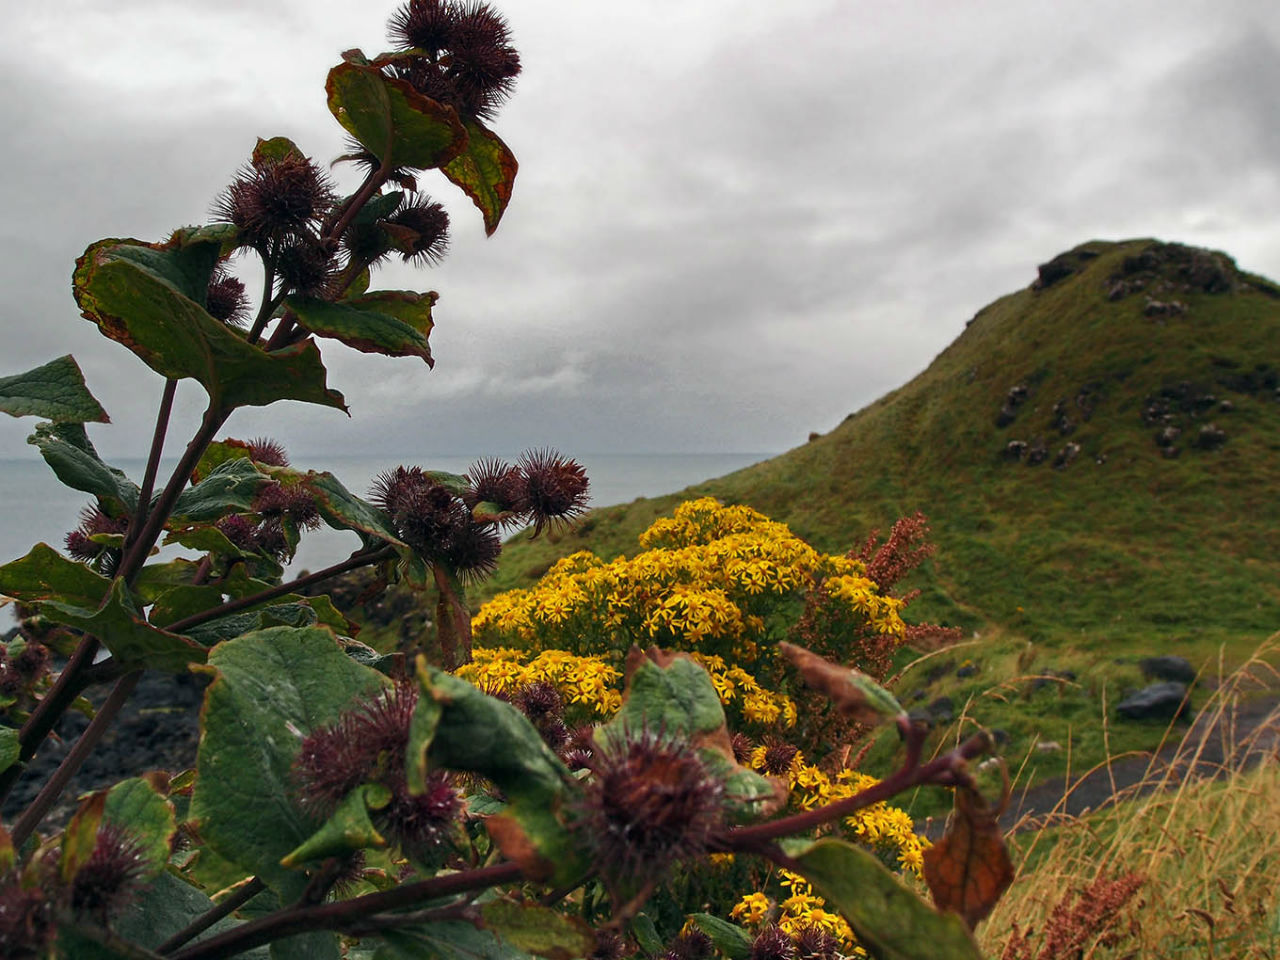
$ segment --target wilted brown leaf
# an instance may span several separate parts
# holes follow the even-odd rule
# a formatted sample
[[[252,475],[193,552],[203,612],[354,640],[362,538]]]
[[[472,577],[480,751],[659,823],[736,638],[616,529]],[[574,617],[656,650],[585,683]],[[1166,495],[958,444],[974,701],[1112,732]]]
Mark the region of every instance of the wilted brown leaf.
[[[779,646],[780,652],[797,667],[808,684],[829,698],[839,712],[855,720],[869,724],[877,724],[903,713],[901,706],[890,693],[861,671],[836,664],[800,646],[782,642]]]
[[[956,788],[954,812],[944,838],[924,853],[924,874],[938,910],[960,913],[972,930],[989,913],[1013,879],[1013,867],[998,825],[999,809],[992,811],[980,793],[962,784]]]

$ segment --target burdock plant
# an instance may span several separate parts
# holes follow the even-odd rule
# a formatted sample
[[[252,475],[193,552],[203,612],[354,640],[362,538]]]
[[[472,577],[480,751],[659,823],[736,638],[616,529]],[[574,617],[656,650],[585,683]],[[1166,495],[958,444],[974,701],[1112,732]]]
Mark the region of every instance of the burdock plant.
[[[982,736],[922,763],[923,734],[874,683],[797,648],[787,652],[805,678],[854,717],[895,722],[907,744],[904,768],[875,787],[820,808],[777,819],[785,787],[743,765],[708,674],[686,657],[633,650],[623,707],[606,726],[568,731],[557,691],[530,686],[505,703],[450,673],[471,656],[466,587],[495,566],[501,527],[547,529],[583,511],[588,483],[581,465],[549,449],[532,450],[514,463],[484,458],[464,477],[408,465],[388,472],[361,498],[328,472],[296,470],[276,442],[223,434],[237,409],[289,400],[346,410],[345,398],[328,384],[319,341],[430,363],[435,292],[372,289],[374,271],[390,258],[429,266],[447,251],[449,218],[420,186],[436,170],[473,200],[491,234],[505,211],[518,167],[510,150],[489,127],[521,68],[504,19],[485,4],[411,0],[390,19],[394,50],[372,57],[351,49],[327,75],[327,104],[352,141],[343,160],[363,173],[356,191],[342,196],[321,166],[285,137],[262,139],[213,204],[214,222],[179,229],[163,242],[108,239],[90,245],[76,265],[72,289],[84,317],[158,374],[160,399],[148,461],[139,482],[101,460],[84,425],[108,420],[70,355],[0,381],[0,410],[43,419],[30,438],[61,482],[93,498],[61,552],[44,543],[0,568],[0,591],[21,603],[23,634],[0,647],[0,799],[9,792],[70,707],[91,710],[82,694],[107,686],[89,723],[28,806],[0,828],[0,955],[17,958],[278,957],[622,957],[652,939],[644,905],[674,870],[720,852],[762,859],[807,877],[840,910],[872,953],[906,957],[977,957],[969,931],[1007,884],[1007,857],[965,765],[987,746]],[[108,731],[145,670],[207,675],[196,768],[188,771],[121,771],[121,782],[82,798],[68,825],[55,830],[46,817],[85,759]],[[959,837],[938,845],[930,879],[944,915],[915,898],[866,851],[835,841],[781,843],[926,782],[957,787]],[[359,568],[376,567],[375,585],[403,582],[436,595],[436,658],[380,655],[352,638],[357,628],[320,591],[329,580]],[[284,580],[300,538],[322,523],[359,536],[357,551],[310,575]],[[158,472],[179,380],[198,382],[209,401],[168,479]],[[742,956],[765,949],[739,926],[707,916],[679,942]],[[260,260],[264,280],[255,300],[235,273],[246,256]],[[797,956],[828,956],[831,945],[817,932],[796,943]],[[187,551],[176,560],[155,557],[161,543]],[[51,651],[66,658],[51,675]]]

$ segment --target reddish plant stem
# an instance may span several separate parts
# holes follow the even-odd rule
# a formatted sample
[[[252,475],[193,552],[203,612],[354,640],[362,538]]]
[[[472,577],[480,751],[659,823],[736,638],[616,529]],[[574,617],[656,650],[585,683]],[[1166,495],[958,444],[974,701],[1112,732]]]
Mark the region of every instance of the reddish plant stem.
[[[132,545],[146,520],[150,504],[177,388],[177,380],[171,378],[166,380],[158,412],[148,459],[145,470],[136,508],[124,546],[126,553]]]
[[[229,411],[224,411],[211,402],[204,415],[200,428],[189,443],[168,482],[147,517],[134,542],[124,554],[117,574],[129,584],[133,582],[154,545],[178,498],[203,454],[216,433],[229,416]]]
[[[0,802],[4,799],[20,777],[23,769],[66,710],[89,684],[88,669],[92,664],[99,647],[97,639],[86,635],[81,641],[51,689],[39,702],[20,731],[19,738],[20,748],[19,761],[0,774]]]
[[[279,241],[273,243],[269,252],[266,256],[262,257],[264,269],[264,285],[258,314],[252,326],[246,339],[250,346],[258,341],[278,302],[273,296],[275,276],[275,271],[279,250]]]
[[[258,878],[254,877],[237,889],[220,903],[193,921],[186,927],[171,936],[154,949],[159,955],[167,955],[201,934],[220,920],[232,914],[259,893],[266,889],[266,885]]]
[[[40,792],[15,823],[11,831],[14,849],[20,849],[57,800],[62,791],[100,740],[134,690],[142,674],[140,669],[126,675],[119,680],[89,725]]]
[[[374,564],[393,555],[394,547],[386,546],[367,552],[354,554],[347,559],[317,572],[271,588],[254,595],[234,600],[190,616],[164,627],[169,632],[178,633],[217,618],[228,615],[362,567]]]
[[[717,850],[728,851],[738,850],[760,852],[762,845],[782,837],[806,832],[888,799],[911,787],[926,784],[952,786],[965,780],[964,763],[990,749],[990,739],[985,733],[972,736],[954,750],[923,765],[918,763],[924,732],[913,728],[909,736],[907,762],[895,773],[851,797],[788,817],[731,830],[712,846]]]
[[[350,926],[368,924],[376,913],[408,907],[428,900],[516,881],[522,877],[522,870],[515,863],[506,862],[474,870],[450,874],[347,900],[285,909],[195,944],[173,955],[176,960],[214,960],[235,955],[251,948],[300,933],[318,930],[344,930]]]

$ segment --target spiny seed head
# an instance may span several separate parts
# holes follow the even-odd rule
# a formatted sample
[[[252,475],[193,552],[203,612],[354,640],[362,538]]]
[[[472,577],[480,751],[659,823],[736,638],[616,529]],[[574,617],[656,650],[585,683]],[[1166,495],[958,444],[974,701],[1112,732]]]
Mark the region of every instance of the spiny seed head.
[[[334,202],[334,195],[328,180],[310,160],[295,153],[280,158],[267,160],[243,168],[214,205],[214,216],[238,226],[245,243],[260,247],[273,239],[305,233],[311,224],[322,218]]]
[[[333,724],[318,728],[305,738],[293,765],[293,777],[298,805],[305,812],[321,820],[331,815],[349,792],[365,781],[373,763],[366,745],[357,736],[352,714],[348,711]]]
[[[584,468],[574,460],[565,458],[552,450],[543,448],[526,452],[520,459],[519,467],[525,476],[528,508],[535,525],[534,534],[539,533],[550,524],[569,521],[584,512],[587,504],[589,483]]]
[[[501,539],[492,525],[484,525],[474,522],[464,504],[455,500],[451,506],[450,513],[454,520],[443,549],[435,554],[464,579],[476,581],[488,576],[495,568],[502,549]]]
[[[588,960],[622,960],[622,958],[630,955],[631,948],[624,936],[616,930],[595,930],[596,945]]]
[[[0,956],[22,960],[46,956],[46,949],[55,932],[52,926],[52,906],[46,894],[40,888],[24,886],[16,875],[12,873],[0,880]]]
[[[715,954],[714,945],[709,936],[700,929],[694,927],[680,934],[669,944],[665,955],[673,960],[706,960]]]
[[[277,481],[270,481],[261,488],[254,500],[253,509],[265,518],[288,518],[304,529],[316,529],[320,524],[320,516],[312,494],[302,486],[297,484],[284,484]]]
[[[748,765],[755,745],[749,736],[739,732],[732,735],[731,745],[735,761],[741,765]]]
[[[511,45],[507,23],[493,8],[483,3],[464,4],[451,0],[410,0],[388,22],[391,41],[403,49],[422,53],[410,62],[395,66],[396,75],[406,80],[424,95],[454,107],[463,117],[490,118],[510,94],[521,68],[519,55]]]
[[[424,197],[416,200],[388,218],[398,248],[406,262],[413,261],[421,265],[436,264],[445,256],[448,246],[449,217],[443,206]]]
[[[80,515],[80,523],[77,528],[66,535],[65,542],[69,555],[84,562],[90,562],[100,557],[108,548],[90,539],[91,536],[101,534],[122,534],[127,532],[128,524],[126,518],[111,518],[95,505],[84,507]]]
[[[788,773],[799,749],[794,745],[773,737],[767,737],[765,743],[762,766],[767,774],[775,776],[780,776]]]
[[[280,250],[276,265],[277,277],[284,288],[299,294],[309,296],[320,296],[326,292],[334,276],[334,265],[331,253],[312,235],[307,233],[286,245]]]
[[[50,650],[43,644],[33,640],[28,640],[21,651],[11,661],[13,667],[24,682],[29,683],[39,678],[46,671],[50,657]]]
[[[607,748],[597,749],[588,766],[593,775],[588,779],[580,805],[583,836],[596,845],[596,860],[607,883],[646,881],[658,877],[669,865],[701,853],[723,821],[723,784],[709,773],[691,743],[642,729],[612,739]]]
[[[535,721],[550,717],[557,718],[563,716],[564,704],[563,699],[554,684],[546,681],[536,681],[519,688],[512,701],[530,720]]]
[[[777,926],[770,925],[759,932],[753,941],[750,954],[750,960],[795,960],[796,948],[791,938]]]
[[[143,857],[141,844],[131,832],[113,823],[105,823],[98,830],[95,845],[88,860],[81,866],[72,879],[70,894],[72,910],[91,913],[101,919],[129,901],[145,875],[146,864]]]
[[[232,514],[218,520],[215,526],[234,546],[244,551],[252,551],[258,548],[255,524],[242,515]]]
[[[246,322],[249,304],[249,300],[243,282],[219,268],[211,276],[206,295],[205,309],[213,318],[232,326],[240,326]]]
[[[343,233],[342,244],[348,253],[351,261],[366,267],[372,265],[390,253],[393,248],[393,238],[379,222],[353,222]]]
[[[809,925],[800,930],[794,939],[796,960],[837,960],[841,955],[841,943],[832,933],[816,925]]]
[[[393,792],[392,801],[384,809],[374,812],[374,823],[407,856],[419,862],[429,862],[449,842],[452,829],[462,811],[462,801],[444,771],[435,771],[428,775],[425,793],[414,796],[410,794],[402,771],[387,784]]]
[[[527,510],[527,483],[522,469],[497,458],[479,460],[469,468],[467,478],[471,487],[464,501],[473,508],[480,503],[495,503],[504,511],[520,514]]]
[[[435,484],[420,467],[411,467],[399,466],[389,471],[385,471],[375,478],[370,493],[370,499],[380,508],[393,515],[406,508],[419,491],[428,489]]]
[[[248,452],[250,457],[254,462],[271,466],[288,467],[290,462],[284,447],[272,438],[259,437],[248,441]]]

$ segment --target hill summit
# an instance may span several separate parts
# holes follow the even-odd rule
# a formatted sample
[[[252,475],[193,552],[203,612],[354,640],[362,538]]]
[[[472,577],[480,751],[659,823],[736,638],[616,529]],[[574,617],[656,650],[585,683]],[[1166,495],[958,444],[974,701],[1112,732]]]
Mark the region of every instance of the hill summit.
[[[653,518],[694,493],[749,503],[829,552],[857,546],[869,531],[918,510],[929,515],[939,553],[923,572],[922,595],[912,614],[969,629],[995,624],[1037,640],[1071,636],[1209,639],[1280,629],[1280,286],[1242,271],[1223,253],[1145,239],[1085,243],[1041,265],[1032,284],[985,307],[923,373],[793,451],[675,495],[594,511],[579,530],[547,543],[511,543],[493,587],[522,585],[564,553],[586,548],[608,557],[637,550],[635,537]]]

